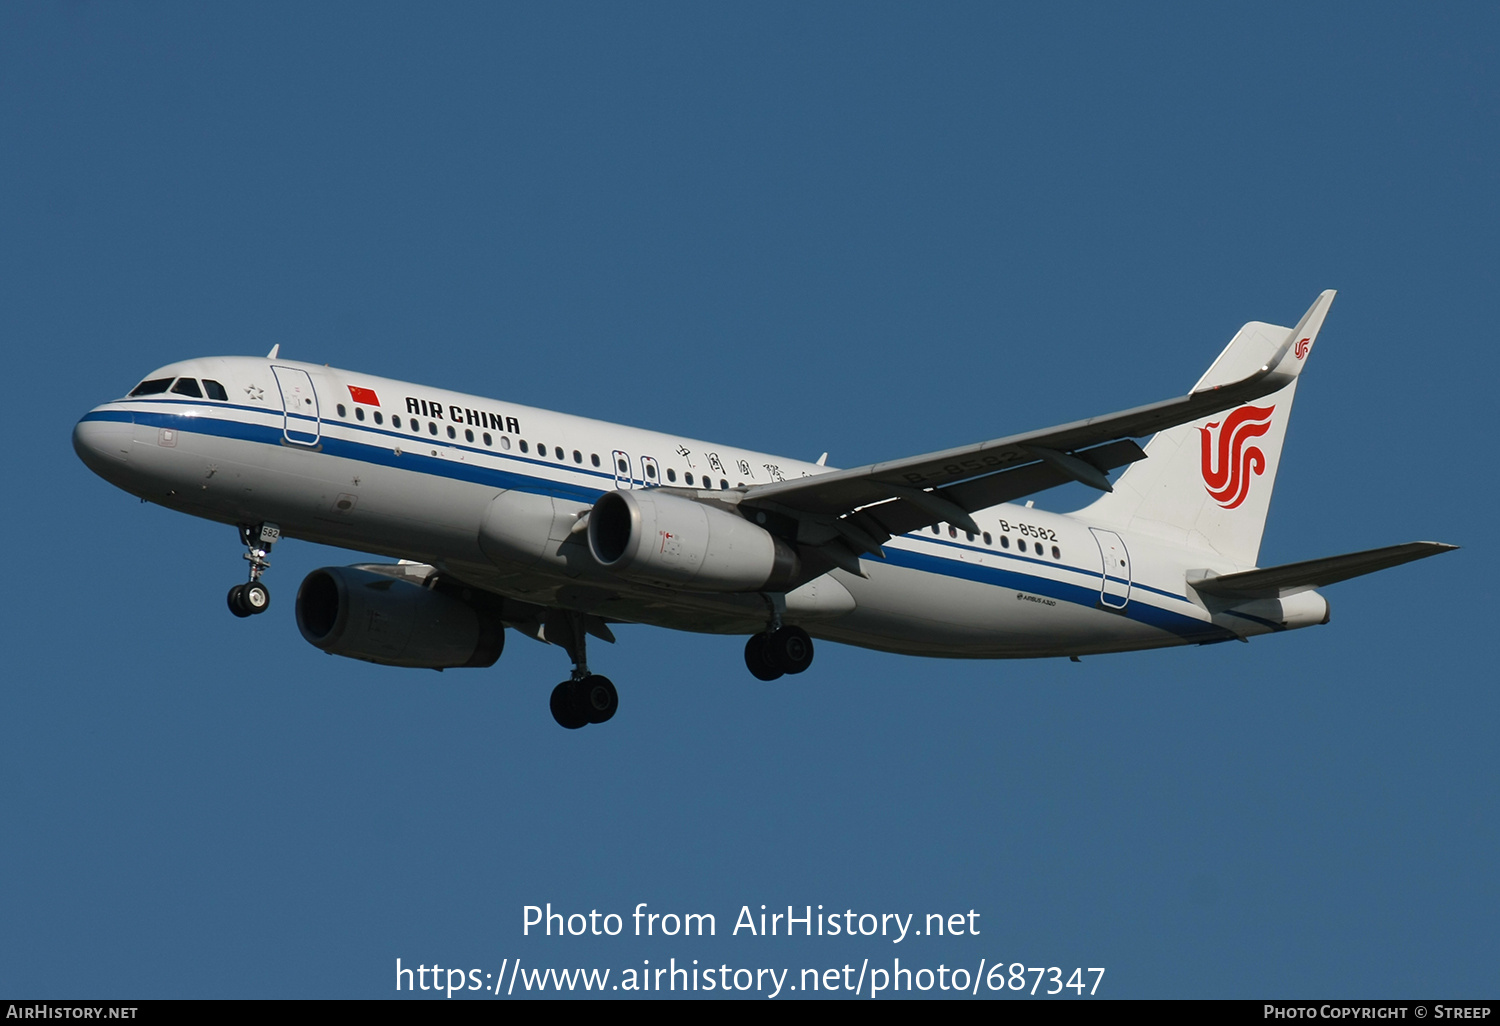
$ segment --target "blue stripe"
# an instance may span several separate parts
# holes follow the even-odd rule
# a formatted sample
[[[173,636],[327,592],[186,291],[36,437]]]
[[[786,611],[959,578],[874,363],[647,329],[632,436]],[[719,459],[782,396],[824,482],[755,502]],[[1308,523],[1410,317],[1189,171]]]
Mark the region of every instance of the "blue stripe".
[[[910,532],[906,537],[977,554],[990,558],[998,558],[1022,563],[1026,563],[1050,568],[1054,567],[1094,577],[1099,576],[1099,570],[1093,567],[1084,568],[1065,563],[1015,554],[1008,551],[944,539],[921,532]],[[1133,580],[1130,588],[1149,592],[1180,601],[1189,601],[1186,596],[1150,586]]]
[[[322,452],[363,463],[458,480],[480,485],[593,503],[604,491],[530,475],[437,458],[397,454],[386,447],[336,438],[325,433],[322,437]],[[988,566],[892,547],[887,547],[884,562],[922,572],[1038,594],[1090,608],[1095,608],[1100,591],[1020,570]],[[207,416],[193,416],[145,411],[106,410],[89,412],[82,420],[144,424],[269,445],[280,445],[284,436],[281,428]],[[1227,640],[1233,633],[1204,621],[1136,600],[1117,615],[1193,640]],[[411,442],[441,445],[491,457],[614,480],[609,474],[435,440],[366,428],[354,428]],[[993,557],[1001,553],[914,534],[920,539]],[[1060,565],[1008,554],[1008,560],[1051,567]],[[1134,583],[1132,587],[1179,599],[1170,593]],[[1096,572],[1069,566],[1058,567],[1093,577]],[[251,412],[274,414],[272,409],[256,409]]]
[[[887,547],[885,562],[914,570],[973,581],[1001,588],[1042,595],[1089,608],[1096,607],[1100,593],[1097,587],[1085,587],[1046,577],[1010,569],[956,561],[894,547]],[[1232,633],[1207,622],[1139,601],[1131,601],[1119,615],[1188,639],[1233,637]]]
[[[571,472],[612,482],[620,480],[612,470],[596,469],[579,465],[571,466],[555,462],[544,457],[540,458],[482,447],[475,443],[460,442],[456,439],[445,439],[439,435],[428,435],[322,417],[320,422],[325,438],[328,427],[333,426],[348,430],[406,442],[416,441],[425,444],[436,444],[477,454],[552,469],[560,466]],[[282,413],[271,407],[214,402],[208,410],[228,409],[280,417]],[[123,400],[119,402],[146,403],[175,406],[187,405],[201,408],[205,406],[206,400],[138,398]],[[649,486],[643,478],[631,477],[630,483],[644,487]],[[193,422],[202,418],[178,415]],[[228,437],[242,437],[224,435],[219,432],[203,432]],[[263,439],[244,436],[245,440],[258,441]],[[650,482],[650,487],[656,487],[658,482]],[[417,423],[417,417],[411,417],[412,422]],[[538,442],[538,452],[544,447]],[[91,419],[92,414],[82,419]],[[303,413],[293,415],[304,417]]]
[[[375,465],[454,479],[487,486],[592,502],[604,493],[600,490],[505,470],[417,455],[408,451],[399,456],[389,448],[333,437],[325,432],[321,438],[322,451],[327,454]],[[188,416],[147,411],[94,411],[82,418],[86,421],[134,422],[261,444],[279,445],[283,437],[282,428],[203,416]],[[429,441],[418,436],[391,435],[398,440],[424,445],[437,445],[525,464],[565,469],[571,472],[613,480],[612,475],[506,454],[500,454],[435,439]]]
[[[213,410],[228,409],[256,413],[263,413],[282,416],[284,411],[263,405],[249,405],[205,399],[182,398],[176,399],[161,397],[128,397],[115,402],[122,403],[147,403],[174,406],[208,407]]]

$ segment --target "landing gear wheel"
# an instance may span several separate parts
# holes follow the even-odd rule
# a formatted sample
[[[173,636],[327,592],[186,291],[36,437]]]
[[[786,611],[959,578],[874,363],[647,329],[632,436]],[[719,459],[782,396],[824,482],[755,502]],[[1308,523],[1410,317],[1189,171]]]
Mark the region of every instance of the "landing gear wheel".
[[[811,664],[814,653],[812,640],[803,629],[793,626],[784,626],[765,636],[764,649],[769,665],[783,673],[796,674],[803,672]]]
[[[581,728],[589,722],[588,718],[580,711],[581,703],[575,703],[575,681],[566,681],[557,685],[551,694],[550,707],[553,717],[560,726],[572,730]]]
[[[576,707],[587,719],[589,723],[599,724],[608,721],[616,712],[618,705],[618,695],[613,683],[606,677],[599,675],[591,675],[573,684]]]
[[[771,665],[766,644],[768,636],[763,633],[751,636],[747,641],[745,648],[745,662],[751,674],[761,681],[773,681],[783,676],[783,671]]]
[[[235,585],[229,589],[227,597],[228,608],[233,615],[240,618],[244,618],[252,615],[250,610],[244,605],[242,597],[245,585]]]
[[[268,588],[257,580],[241,586],[240,597],[241,604],[249,613],[256,614],[264,612],[269,606],[270,598]]]

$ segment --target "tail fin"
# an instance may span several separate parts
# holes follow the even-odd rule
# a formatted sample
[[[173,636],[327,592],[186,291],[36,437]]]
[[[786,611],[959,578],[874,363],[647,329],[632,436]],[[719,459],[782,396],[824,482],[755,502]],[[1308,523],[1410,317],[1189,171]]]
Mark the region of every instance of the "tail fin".
[[[1214,551],[1240,565],[1255,565],[1297,382],[1296,377],[1282,389],[1252,403],[1157,433],[1145,448],[1147,459],[1132,464],[1114,485],[1115,489],[1076,514],[1082,518],[1166,538],[1180,544]],[[1289,344],[1300,372],[1336,293],[1330,289],[1321,294],[1294,329],[1254,321],[1243,326],[1193,389],[1195,393],[1246,377]]]

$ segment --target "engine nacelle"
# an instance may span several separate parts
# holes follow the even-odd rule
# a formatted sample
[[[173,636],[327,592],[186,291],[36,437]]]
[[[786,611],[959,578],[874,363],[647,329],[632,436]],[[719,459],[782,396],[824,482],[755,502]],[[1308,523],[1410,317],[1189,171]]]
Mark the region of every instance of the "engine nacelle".
[[[602,566],[629,579],[654,584],[720,592],[783,591],[792,583],[800,566],[795,552],[787,543],[735,513],[685,498],[655,491],[616,491],[604,494],[591,509],[588,525],[589,546],[594,559]]]
[[[499,618],[454,595],[404,579],[355,567],[326,567],[311,572],[300,585],[296,601],[296,621],[305,640],[328,653],[387,665],[439,669],[453,667],[486,667],[495,663],[503,649],[504,629]]]

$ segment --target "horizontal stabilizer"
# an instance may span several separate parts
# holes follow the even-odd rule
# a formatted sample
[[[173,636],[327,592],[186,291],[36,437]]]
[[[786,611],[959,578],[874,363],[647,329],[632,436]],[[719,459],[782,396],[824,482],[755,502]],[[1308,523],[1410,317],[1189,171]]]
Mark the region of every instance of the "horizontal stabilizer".
[[[1197,579],[1189,572],[1188,583],[1200,593],[1235,599],[1269,598],[1282,597],[1360,576],[1458,548],[1454,545],[1425,541],[1418,541],[1398,545],[1219,576],[1204,576]]]

